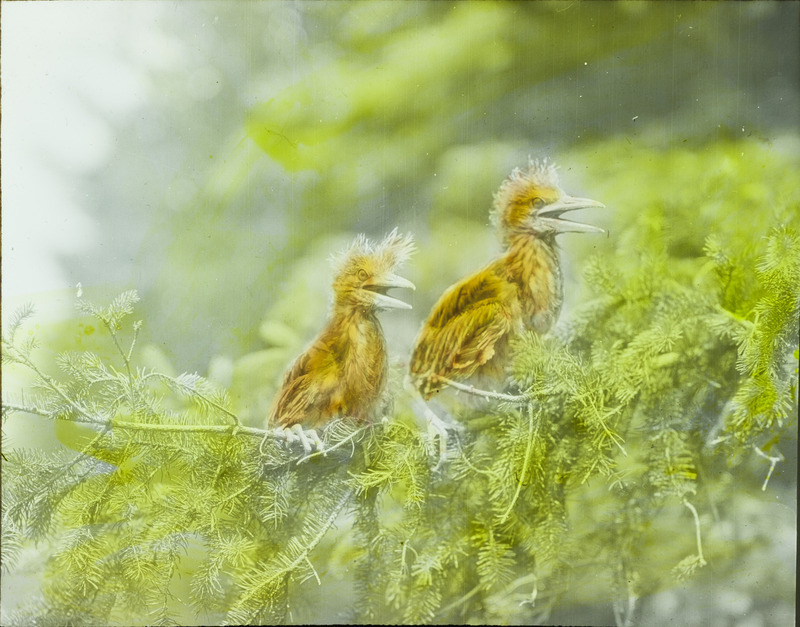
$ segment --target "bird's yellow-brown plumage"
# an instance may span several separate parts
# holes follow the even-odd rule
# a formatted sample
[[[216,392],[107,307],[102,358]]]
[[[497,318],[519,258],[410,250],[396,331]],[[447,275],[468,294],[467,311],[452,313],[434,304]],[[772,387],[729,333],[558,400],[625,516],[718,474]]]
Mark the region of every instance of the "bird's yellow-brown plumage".
[[[576,209],[604,206],[596,201],[568,196],[560,189],[555,166],[547,161],[530,161],[526,169],[515,169],[496,193],[491,216],[504,244],[503,254],[473,275],[463,279],[448,289],[434,306],[417,339],[410,363],[411,381],[427,400],[447,385],[443,379],[455,380],[502,381],[508,361],[509,338],[527,328],[543,333],[550,329],[557,318],[563,300],[562,281],[555,240],[557,233],[568,231],[601,231],[601,229],[562,218],[561,213]]]
[[[414,288],[413,284],[393,273],[413,252],[412,237],[399,235],[396,228],[381,243],[373,244],[362,235],[341,255],[333,285],[333,306],[327,325],[304,353],[299,356],[285,374],[267,417],[268,426],[288,428],[298,424],[307,429],[317,429],[336,417],[351,417],[360,422],[371,419],[380,407],[385,388],[387,362],[385,342],[377,311],[386,308],[412,308],[408,304],[387,295],[388,288],[397,287]]]

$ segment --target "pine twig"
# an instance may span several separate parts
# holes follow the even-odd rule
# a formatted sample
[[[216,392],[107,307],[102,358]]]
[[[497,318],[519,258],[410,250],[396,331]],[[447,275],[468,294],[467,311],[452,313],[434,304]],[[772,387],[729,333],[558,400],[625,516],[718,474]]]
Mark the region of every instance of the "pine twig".
[[[219,433],[234,435],[238,433],[242,433],[260,438],[269,432],[259,428],[234,425],[208,425],[186,424],[158,424],[138,423],[126,421],[113,421],[112,427],[133,430],[171,432]]]
[[[528,417],[529,419],[528,440],[521,474],[517,482],[515,493],[506,511],[500,519],[500,524],[504,523],[507,519],[514,507],[521,491],[523,483],[523,479],[527,472],[530,461],[533,445],[533,441],[535,436],[534,429],[534,423],[533,408],[529,405]]]
[[[762,457],[770,461],[770,467],[762,486],[762,491],[766,491],[767,485],[775,468],[777,463],[783,461],[783,457],[780,453],[777,457],[768,455],[762,450],[757,446],[753,443],[753,447],[756,453]]]
[[[482,588],[481,584],[478,584],[462,596],[438,611],[438,615],[437,616],[441,617],[445,616],[448,612],[456,607],[465,603],[471,598],[477,594]]]
[[[363,431],[374,426],[371,424],[366,424],[356,430],[349,435],[330,447],[325,449],[321,449],[307,455],[296,462],[298,465],[314,457],[321,455],[325,456],[328,453],[336,449],[350,441]]]
[[[473,386],[460,383],[440,375],[432,375],[435,379],[442,382],[455,389],[477,396],[489,399],[502,401],[510,403],[523,405],[531,401],[532,397],[526,394],[518,395],[512,395],[478,389]]]
[[[696,530],[696,539],[699,562],[701,566],[706,564],[702,551],[701,534],[699,517],[695,508],[688,500],[684,499],[683,502],[686,507],[690,510],[694,518]]]
[[[152,372],[141,377],[143,381],[152,378],[157,378],[178,386],[186,393],[194,396],[232,419],[236,425],[240,425],[241,423],[237,415],[206,396],[201,392],[181,382],[177,379],[161,373],[156,372]]]
[[[65,393],[54,379],[40,370],[26,355],[20,353],[18,349],[11,345],[7,346],[15,351],[14,359],[34,372],[45,385],[48,388],[59,396],[77,413],[85,418],[84,422],[96,424],[103,424],[103,421],[91,415],[74,401]]]
[[[15,411],[37,415],[44,417],[52,417],[52,413],[46,411],[34,406],[30,406],[20,405],[3,401],[2,404],[3,411]]]
[[[275,581],[290,574],[300,566],[304,562],[308,561],[310,553],[313,551],[332,526],[354,493],[354,489],[348,489],[342,495],[320,528],[317,534],[305,545],[303,549],[291,562],[272,574],[238,601],[237,605],[241,607],[254,596],[263,588],[270,585]],[[291,539],[287,545],[294,544]],[[250,619],[254,618],[251,614]]]
[[[138,423],[129,421],[106,421],[88,418],[75,418],[67,421],[96,425],[106,429],[113,428],[142,431],[157,432],[190,433],[211,433],[235,435],[240,433],[266,440],[271,436],[280,439],[272,430],[267,430],[254,427],[240,426],[237,418],[237,424],[221,425],[169,424]],[[297,460],[297,465],[317,455],[324,455],[346,444],[372,425],[365,425],[326,449],[322,449]],[[24,405],[2,402],[3,410],[19,411],[45,417],[52,418],[53,414],[35,406]]]

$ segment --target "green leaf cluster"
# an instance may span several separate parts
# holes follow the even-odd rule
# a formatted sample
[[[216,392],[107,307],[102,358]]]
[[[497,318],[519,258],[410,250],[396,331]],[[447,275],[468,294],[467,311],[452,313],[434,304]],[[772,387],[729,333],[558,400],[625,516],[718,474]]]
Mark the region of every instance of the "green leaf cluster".
[[[306,454],[237,410],[257,402],[264,389],[247,387],[265,360],[242,358],[233,369],[232,391],[192,372],[174,376],[139,365],[138,323],[128,324],[137,296],[128,291],[105,308],[80,302],[80,310],[97,318],[116,354],[110,359],[84,349],[55,355],[58,376],[38,365],[44,351],[22,330],[32,312],[21,311],[3,333],[3,367],[30,371],[36,389],[4,394],[3,424],[39,414],[53,420],[64,450],[51,454],[28,449],[3,450],[3,567],[13,575],[17,558],[38,546],[47,554],[39,599],[3,619],[10,624],[171,624],[193,622],[240,624],[315,621],[537,623],[562,620],[582,605],[603,613],[597,622],[632,623],[653,595],[689,579],[701,586],[711,563],[717,578],[755,564],[769,577],[770,493],[783,497],[794,490],[780,460],[796,440],[798,321],[800,294],[800,190],[795,157],[748,142],[723,142],[666,153],[612,141],[564,158],[586,163],[599,197],[607,204],[609,237],[581,250],[566,241],[564,255],[580,274],[566,276],[570,298],[557,331],[547,336],[526,333],[517,339],[505,398],[471,399],[461,391],[447,408],[461,427],[449,438],[449,456],[442,466],[411,400],[397,389],[394,415],[371,426],[336,421],[323,432],[324,450]],[[737,532],[741,512],[755,516],[762,531]],[[790,593],[776,581],[781,599]]]

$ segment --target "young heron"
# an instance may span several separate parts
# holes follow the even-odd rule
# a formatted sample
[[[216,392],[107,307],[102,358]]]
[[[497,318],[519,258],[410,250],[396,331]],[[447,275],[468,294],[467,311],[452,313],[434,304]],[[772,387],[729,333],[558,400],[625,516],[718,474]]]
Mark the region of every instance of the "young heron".
[[[410,235],[402,236],[394,229],[381,243],[372,243],[361,234],[340,257],[333,285],[333,302],[331,314],[325,328],[287,370],[267,416],[267,424],[289,440],[299,439],[308,452],[313,444],[319,447],[321,443],[315,430],[340,417],[349,417],[361,423],[372,419],[381,408],[387,376],[387,352],[382,328],[377,316],[379,310],[388,308],[411,309],[411,305],[388,295],[387,291],[394,287],[416,289],[411,282],[395,274],[396,269],[412,254],[414,246]]]
[[[562,218],[563,214],[573,210],[605,207],[601,202],[569,196],[559,186],[556,168],[550,161],[529,161],[527,168],[514,170],[495,194],[491,218],[500,235],[504,249],[501,255],[476,273],[459,281],[446,290],[434,307],[417,338],[410,362],[410,382],[427,401],[449,384],[459,388],[460,381],[480,385],[503,385],[509,359],[509,339],[528,328],[540,333],[546,333],[557,319],[563,300],[563,283],[555,237],[562,232],[604,232],[600,228]]]

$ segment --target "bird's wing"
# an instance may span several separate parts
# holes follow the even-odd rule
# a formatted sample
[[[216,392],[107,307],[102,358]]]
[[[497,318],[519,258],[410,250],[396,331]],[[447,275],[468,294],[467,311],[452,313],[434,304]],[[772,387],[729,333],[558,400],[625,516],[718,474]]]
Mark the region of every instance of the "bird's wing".
[[[270,412],[270,423],[277,426],[288,427],[300,423],[309,428],[315,428],[325,412],[335,403],[334,397],[340,378],[336,371],[338,366],[323,343],[318,341],[299,357],[285,375]]]
[[[289,369],[285,373],[270,410],[270,424],[283,427],[289,427],[301,421],[310,405],[310,399],[308,394],[303,393],[308,384],[307,379],[308,352],[306,352],[297,358]]]
[[[462,379],[470,377],[481,366],[487,363],[493,356],[497,342],[511,330],[518,299],[515,286],[494,273],[489,268],[456,284],[447,290],[434,308],[417,341],[412,357],[410,369],[420,389],[428,397],[443,387],[432,375]]]

